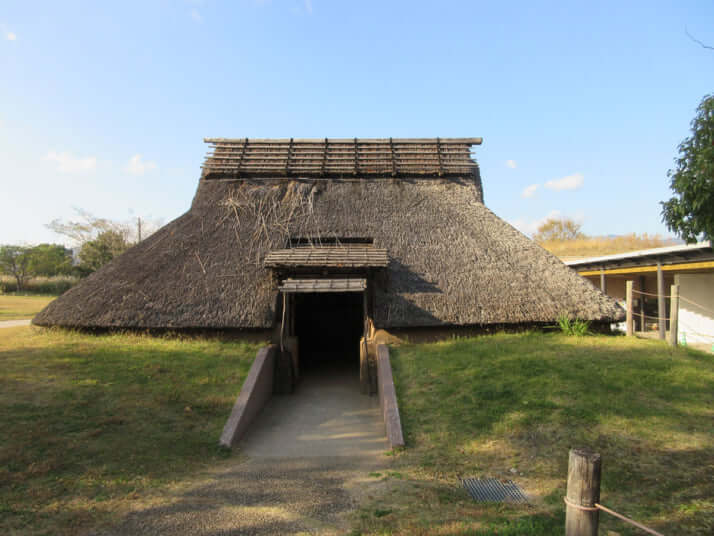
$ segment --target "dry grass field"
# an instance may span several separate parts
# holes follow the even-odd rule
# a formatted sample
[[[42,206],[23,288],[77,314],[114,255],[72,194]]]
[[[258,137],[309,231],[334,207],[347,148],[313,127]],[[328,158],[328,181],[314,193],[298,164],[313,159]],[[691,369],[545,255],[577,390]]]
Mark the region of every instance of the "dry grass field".
[[[632,234],[614,237],[588,237],[570,240],[553,240],[538,242],[541,246],[560,258],[569,258],[588,257],[622,253],[638,250],[669,246],[675,245],[674,241],[663,238],[657,235],[650,236],[646,234],[640,235]]]
[[[27,296],[5,295],[0,294],[0,321],[7,320],[30,319],[55,298],[54,296]]]

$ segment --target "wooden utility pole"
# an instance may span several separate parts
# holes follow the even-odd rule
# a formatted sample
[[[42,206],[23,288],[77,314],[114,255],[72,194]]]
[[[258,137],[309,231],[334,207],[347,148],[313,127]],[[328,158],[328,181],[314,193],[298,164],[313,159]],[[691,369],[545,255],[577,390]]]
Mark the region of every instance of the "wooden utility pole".
[[[679,299],[679,285],[671,285],[670,312],[670,320],[669,343],[673,346],[677,346],[678,342],[678,321]]]
[[[632,301],[633,293],[633,281],[629,280],[626,283],[626,336],[633,336],[633,305]]]
[[[666,314],[664,280],[664,274],[663,274],[661,262],[657,262],[657,266],[658,312],[658,335],[660,340],[665,340],[666,336]]]
[[[141,219],[139,216],[137,219],[137,230],[138,242],[141,242],[142,240],[141,227]]]
[[[595,505],[600,501],[601,455],[588,449],[570,449],[569,458],[566,499],[566,521],[565,536],[598,536],[599,512]]]

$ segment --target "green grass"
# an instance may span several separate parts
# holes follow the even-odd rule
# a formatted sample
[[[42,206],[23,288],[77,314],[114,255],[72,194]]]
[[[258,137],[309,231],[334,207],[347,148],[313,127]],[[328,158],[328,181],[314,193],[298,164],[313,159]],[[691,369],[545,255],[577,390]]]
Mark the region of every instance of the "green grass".
[[[62,331],[23,327],[3,329],[0,335],[0,534],[74,534],[107,521],[119,513],[148,499],[156,492],[228,454],[217,447],[218,438],[239,389],[257,351],[258,345],[202,339],[157,338],[135,335],[110,335],[96,336]]]
[[[6,295],[0,294],[0,321],[7,320],[29,319],[33,317],[56,297],[52,296],[28,296]]]
[[[562,533],[564,525],[563,500],[569,447],[591,446],[603,455],[602,503],[668,534],[712,534],[714,521],[714,356],[686,349],[672,349],[660,342],[608,336],[570,337],[559,334],[526,333],[489,336],[439,343],[401,346],[392,350],[392,360],[407,448],[396,456],[395,467],[405,478],[386,482],[384,490],[360,509],[355,534],[546,535]],[[530,506],[475,504],[460,487],[459,477],[514,479],[534,498]],[[601,533],[638,534],[636,530],[603,513]]]

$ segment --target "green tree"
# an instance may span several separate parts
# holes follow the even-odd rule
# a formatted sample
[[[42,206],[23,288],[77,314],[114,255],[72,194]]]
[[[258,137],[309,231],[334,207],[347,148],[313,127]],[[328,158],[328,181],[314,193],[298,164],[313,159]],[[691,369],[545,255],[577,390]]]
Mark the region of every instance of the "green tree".
[[[700,236],[710,240],[714,239],[714,94],[704,97],[698,107],[696,115],[691,124],[692,135],[684,140],[678,147],[679,155],[675,160],[675,168],[668,171],[668,176],[671,180],[670,185],[674,193],[672,198],[662,203],[662,219],[669,229],[679,235],[688,243],[696,242]]]
[[[50,277],[60,275],[67,275],[71,273],[72,269],[72,251],[61,245],[55,244],[41,244],[34,247],[29,250],[29,271],[32,276],[40,275]]]
[[[558,241],[564,241],[585,238],[585,235],[580,231],[581,225],[573,220],[569,219],[550,218],[538,227],[537,232],[533,235],[533,239],[537,242]]]
[[[7,245],[5,246],[0,246],[0,273],[13,276],[16,280],[17,284],[17,290],[20,291],[24,290],[24,285],[31,275],[30,269],[31,247]]]
[[[90,273],[97,270],[125,251],[130,246],[121,231],[107,230],[99,234],[95,239],[87,241],[83,244],[79,253],[80,265],[81,269],[86,273]]]

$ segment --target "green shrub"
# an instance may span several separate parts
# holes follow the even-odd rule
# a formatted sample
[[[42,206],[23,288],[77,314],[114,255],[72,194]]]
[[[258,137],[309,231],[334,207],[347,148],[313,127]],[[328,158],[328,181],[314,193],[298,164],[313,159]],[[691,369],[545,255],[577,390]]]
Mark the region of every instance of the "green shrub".
[[[576,319],[571,320],[567,314],[561,314],[557,319],[557,323],[563,334],[570,336],[584,336],[589,334],[590,322],[586,320]]]

